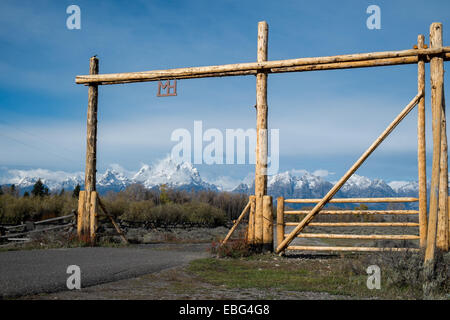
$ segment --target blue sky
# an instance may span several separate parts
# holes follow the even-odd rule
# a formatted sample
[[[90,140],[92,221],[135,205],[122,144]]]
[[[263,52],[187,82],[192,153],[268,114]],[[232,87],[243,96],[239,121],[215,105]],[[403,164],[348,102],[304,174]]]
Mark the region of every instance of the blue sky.
[[[100,73],[124,72],[256,61],[257,22],[264,20],[269,23],[269,60],[377,51],[409,49],[415,44],[418,34],[425,34],[427,42],[431,22],[442,22],[444,26],[444,45],[450,44],[449,1],[158,1],[13,1],[1,0],[0,9],[0,167],[7,168],[84,171],[87,92],[87,87],[74,84],[75,75],[88,73],[89,57],[95,54],[100,58]],[[329,180],[338,179],[404,107],[417,92],[417,67],[413,65],[375,68],[269,75],[268,86],[269,128],[280,129],[280,170],[305,169],[312,172],[319,169],[329,170]],[[178,81],[178,97],[156,98],[157,82],[99,87],[99,126],[98,167],[100,172],[115,163],[129,170],[137,170],[142,163],[151,163],[168,155],[175,143],[170,140],[171,132],[178,128],[193,129],[194,120],[202,120],[204,128],[255,128],[255,77],[239,77],[196,79]],[[414,110],[361,168],[357,174],[389,180],[415,180],[417,175],[416,150],[416,114]],[[254,167],[249,165],[200,165],[200,172],[207,177],[227,175],[237,178],[246,176]],[[81,9],[81,30],[67,30],[66,25],[66,7],[76,3]],[[370,30],[366,28],[367,8],[371,3],[381,7],[381,30]],[[431,155],[431,122],[427,121],[427,151]],[[427,115],[430,120],[430,98],[427,81]]]

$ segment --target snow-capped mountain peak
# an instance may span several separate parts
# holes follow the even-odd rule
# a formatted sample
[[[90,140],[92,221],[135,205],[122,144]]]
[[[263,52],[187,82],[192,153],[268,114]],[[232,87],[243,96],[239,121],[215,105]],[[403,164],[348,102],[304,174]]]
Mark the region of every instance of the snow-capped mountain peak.
[[[167,157],[156,164],[152,170],[149,166],[144,166],[133,178],[134,181],[142,183],[145,187],[150,188],[164,184],[173,187],[187,186],[188,185],[198,187],[206,187],[210,185],[202,180],[197,169],[190,163],[185,162],[177,163],[171,158]]]
[[[211,184],[202,179],[198,170],[191,163],[185,162],[178,163],[169,157],[167,157],[152,165],[145,164],[134,174],[122,168],[118,165],[113,165],[102,174],[97,174],[97,190],[101,193],[112,190],[117,191],[123,190],[133,183],[139,183],[150,189],[157,188],[163,184],[170,188],[190,190],[229,190],[240,193],[253,194],[254,190],[254,174],[250,173],[239,185],[237,180],[221,177]],[[304,170],[290,170],[268,177],[268,193],[274,197],[283,196],[287,198],[321,198],[333,187],[333,183],[319,176]],[[387,183],[380,179],[372,179],[358,175],[353,175],[346,183],[338,193],[336,197],[380,197],[403,196],[417,196],[418,190],[418,182],[394,181]],[[84,188],[84,174],[80,172],[76,173],[68,173],[60,171],[53,172],[45,169],[37,169],[33,170],[8,170],[9,177],[2,179],[1,184],[15,184],[22,192],[30,190],[39,178],[52,192],[62,189],[69,190],[74,189],[77,184]],[[215,185],[225,180],[228,184],[226,189],[221,185]]]
[[[373,181],[370,179],[366,177],[355,174],[354,174],[347,180],[348,181],[344,184],[343,189],[358,188],[366,189],[370,187],[372,185]]]
[[[122,185],[125,187],[130,184],[130,180],[121,173],[118,172],[112,169],[107,169],[105,173],[101,175],[97,182],[97,184],[103,187],[108,186],[113,186]]]
[[[414,181],[393,181],[387,184],[400,196],[418,196],[418,192],[419,188],[418,182]]]
[[[289,171],[285,171],[287,172],[280,173],[276,175],[269,176],[268,179],[268,186],[273,185],[279,183],[291,183],[292,181],[293,176]]]
[[[139,170],[132,178],[132,180],[138,182],[142,182],[146,180],[151,174],[151,168],[149,165],[145,164],[139,169]]]

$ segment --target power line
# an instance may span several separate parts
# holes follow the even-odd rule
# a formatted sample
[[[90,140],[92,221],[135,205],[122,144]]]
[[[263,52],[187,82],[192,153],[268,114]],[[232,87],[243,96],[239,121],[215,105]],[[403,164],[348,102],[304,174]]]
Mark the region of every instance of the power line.
[[[18,139],[14,138],[11,137],[5,134],[0,132],[0,136],[2,136],[7,138],[18,143],[33,149],[38,150],[42,152],[49,153],[51,153],[56,156],[66,161],[69,161],[75,163],[79,163],[71,159],[70,159],[60,155],[60,154],[50,151],[51,150],[45,151],[38,147],[33,145],[28,144]]]
[[[1,122],[10,127],[18,131],[20,131],[34,138],[40,139],[38,140],[41,142],[43,142],[52,147],[54,147],[54,144],[46,141],[46,139],[44,139],[38,135],[34,133],[31,133],[18,127],[17,127],[10,123],[2,119],[0,119],[0,123]],[[74,151],[61,146],[59,146],[59,148],[64,149],[66,152],[71,153]]]

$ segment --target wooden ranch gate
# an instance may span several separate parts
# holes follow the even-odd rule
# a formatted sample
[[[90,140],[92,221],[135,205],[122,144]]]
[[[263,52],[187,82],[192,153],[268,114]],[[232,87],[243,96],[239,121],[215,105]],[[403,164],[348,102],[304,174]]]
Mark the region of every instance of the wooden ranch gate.
[[[307,234],[301,232],[308,226],[348,226],[348,223],[329,223],[311,222],[319,214],[343,214],[348,212],[340,211],[322,210],[327,203],[344,202],[358,203],[371,202],[419,202],[419,210],[378,210],[351,212],[351,214],[418,214],[420,223],[401,223],[401,226],[419,227],[419,235],[381,236],[385,239],[420,239],[420,246],[426,249],[426,259],[433,259],[436,245],[443,250],[448,250],[450,238],[449,232],[447,143],[444,90],[444,61],[450,60],[450,47],[443,47],[441,23],[433,23],[430,28],[430,48],[425,44],[423,35],[419,35],[414,49],[399,51],[390,51],[272,61],[268,61],[268,26],[266,21],[258,22],[257,62],[125,73],[99,74],[98,60],[95,56],[90,59],[90,74],[76,76],[76,83],[88,85],[87,145],[85,179],[85,189],[80,196],[78,212],[78,236],[85,241],[95,241],[97,225],[98,205],[107,213],[96,192],[96,154],[98,86],[139,82],[215,77],[254,75],[256,79],[257,142],[256,147],[255,192],[223,243],[227,241],[245,215],[249,212],[248,241],[258,249],[273,250],[273,232],[272,197],[267,195],[267,152],[268,148],[267,125],[268,116],[267,95],[267,79],[269,74],[276,73],[358,68],[410,64],[418,64],[418,93],[374,142],[346,173],[322,199],[278,199],[277,208],[277,234],[278,242],[275,252],[280,253],[286,250],[332,250],[371,251],[379,248],[349,247],[324,247],[288,246],[295,237],[349,238],[380,239],[380,235],[367,235]],[[418,164],[419,198],[384,198],[332,199],[350,177],[417,104],[418,106]],[[433,155],[429,210],[427,220],[427,199],[425,153],[425,63],[430,63],[433,146]],[[317,203],[311,211],[294,210],[284,210],[285,203],[306,203]],[[284,223],[284,214],[307,214],[300,223]],[[400,223],[368,223],[356,223],[350,226],[400,226]],[[293,226],[294,230],[285,235],[285,226]]]

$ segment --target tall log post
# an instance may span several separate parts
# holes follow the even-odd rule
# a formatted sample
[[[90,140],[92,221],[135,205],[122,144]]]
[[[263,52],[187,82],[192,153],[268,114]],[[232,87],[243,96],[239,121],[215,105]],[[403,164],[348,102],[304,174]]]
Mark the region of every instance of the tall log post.
[[[284,197],[278,197],[277,200],[277,247],[283,241],[285,232],[284,211]]]
[[[87,122],[87,133],[86,156],[85,179],[85,198],[84,203],[85,207],[80,236],[80,240],[87,242],[92,242],[96,240],[91,238],[91,236],[96,231],[91,232],[91,225],[96,225],[96,208],[92,208],[92,203],[97,201],[91,197],[96,197],[96,193],[92,192],[96,190],[96,160],[97,138],[97,119],[98,97],[98,85],[94,84],[90,84],[88,90],[88,99]],[[98,74],[99,70],[99,65],[97,57],[90,57],[90,74]],[[91,215],[93,215],[92,220],[92,224],[91,221]]]
[[[252,245],[254,244],[255,232],[255,196],[252,194],[249,198],[250,205],[249,220],[248,224],[247,241],[248,244]]]
[[[255,218],[255,249],[258,250],[262,249],[263,239],[263,197],[267,192],[267,112],[267,74],[263,72],[258,72],[256,78],[256,96],[257,124],[256,128],[257,134],[256,156],[255,177],[255,195],[256,199]],[[267,61],[268,35],[268,27],[267,22],[263,21],[258,23],[258,33],[257,56],[257,62]]]
[[[264,194],[263,199],[263,251],[273,252],[273,206],[272,197]]]
[[[436,243],[437,221],[438,216],[439,194],[440,166],[441,144],[441,127],[443,79],[443,60],[438,56],[433,56],[430,62],[431,94],[432,120],[433,142],[432,177],[431,176],[430,197],[429,214],[427,240],[427,246],[425,256],[425,262],[430,263],[434,259]],[[430,48],[442,47],[442,23],[433,23],[430,28]]]
[[[423,92],[424,96],[419,100],[418,107],[418,128],[417,132],[418,136],[418,169],[419,191],[419,222],[420,244],[421,249],[426,247],[427,227],[427,198],[426,165],[426,149],[425,126],[425,61],[423,56],[419,56],[418,67],[418,92]],[[424,48],[424,35],[419,35],[417,41],[419,50]]]
[[[446,128],[445,98],[444,88],[442,89],[442,100],[441,107],[442,105],[441,120],[441,144],[440,167],[439,197],[439,206],[437,226],[437,232],[436,247],[445,252],[449,251],[449,234],[448,201],[448,152]]]

